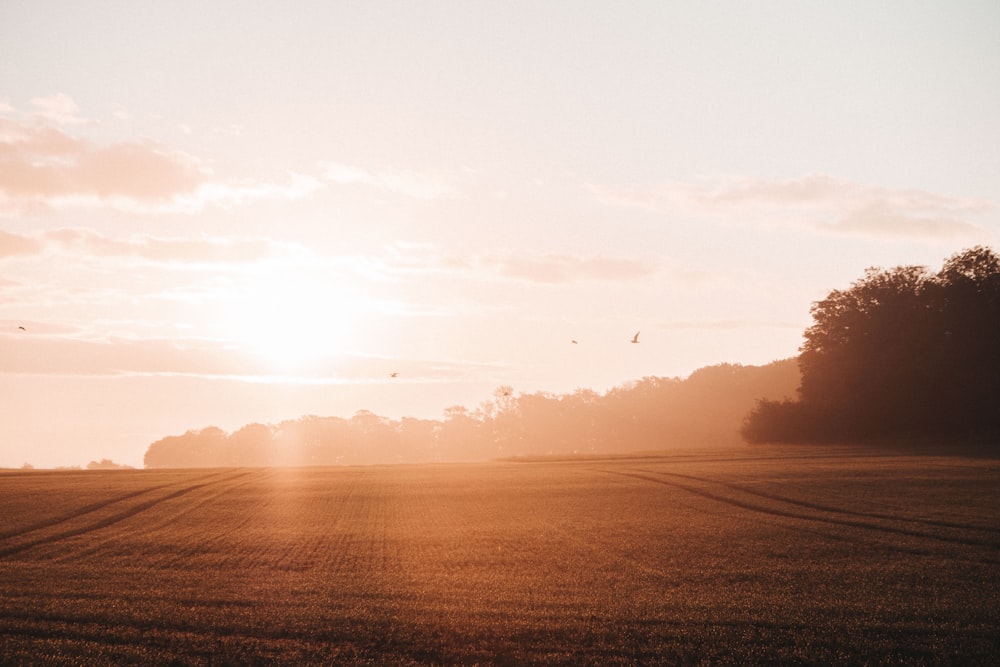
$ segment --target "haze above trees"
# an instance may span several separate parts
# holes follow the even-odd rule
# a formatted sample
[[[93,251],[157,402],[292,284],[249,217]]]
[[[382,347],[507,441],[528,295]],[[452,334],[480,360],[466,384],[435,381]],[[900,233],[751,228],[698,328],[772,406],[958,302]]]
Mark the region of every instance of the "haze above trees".
[[[800,381],[794,360],[784,360],[760,367],[725,364],[699,369],[686,379],[650,377],[615,388],[602,395],[588,389],[562,395],[544,393],[516,394],[511,387],[498,387],[492,398],[473,410],[458,405],[447,408],[441,421],[405,417],[394,421],[362,409],[351,418],[308,416],[274,425],[250,424],[230,434],[214,426],[164,438],[149,445],[144,461],[146,468],[289,465],[337,465],[406,462],[484,460],[504,457],[560,456],[610,454],[683,446],[740,444],[739,428],[743,418],[759,397],[783,398],[793,395]]]
[[[145,454],[145,467],[316,465],[479,460],[491,458],[612,454],[695,446],[769,442],[860,441],[890,437],[996,437],[1000,432],[1000,259],[991,249],[979,246],[951,256],[937,274],[917,265],[884,269],[872,268],[846,290],[835,289],[811,308],[814,324],[806,330],[799,357],[759,367],[725,364],[700,369],[686,379],[647,377],[601,394],[586,389],[563,395],[515,393],[512,387],[501,387],[477,408],[450,406],[441,420],[408,418],[391,420],[362,409],[351,418],[308,416],[274,425],[251,424],[229,434],[214,426],[153,442]]]

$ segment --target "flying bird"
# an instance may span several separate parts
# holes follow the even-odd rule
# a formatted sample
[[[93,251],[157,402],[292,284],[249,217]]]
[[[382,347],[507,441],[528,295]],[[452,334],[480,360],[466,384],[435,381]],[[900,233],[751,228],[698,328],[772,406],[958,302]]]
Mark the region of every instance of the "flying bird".
[[[572,342],[570,343],[574,344],[578,344],[578,341],[574,339],[570,341]]]
[[[25,327],[23,326],[19,326],[18,329],[22,331],[26,331]]]
[[[392,372],[391,374],[390,372],[390,377],[395,378],[398,376],[398,372]]]
[[[639,343],[639,331],[637,331],[634,335],[630,342],[634,344]]]

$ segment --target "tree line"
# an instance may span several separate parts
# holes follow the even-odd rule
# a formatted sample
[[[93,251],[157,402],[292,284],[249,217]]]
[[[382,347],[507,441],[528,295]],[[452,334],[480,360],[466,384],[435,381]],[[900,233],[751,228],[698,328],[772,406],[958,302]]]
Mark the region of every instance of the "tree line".
[[[886,270],[871,268],[847,290],[835,290],[812,306],[813,325],[806,330],[798,361],[801,377],[797,400],[761,399],[747,417],[741,431],[750,443],[782,441],[864,440],[899,436],[996,438],[1000,433],[1000,259],[993,250],[979,245],[949,257],[936,274],[921,266],[902,266]]]
[[[508,457],[563,456],[621,453],[681,446],[739,444],[741,421],[760,396],[778,399],[793,395],[800,381],[795,360],[782,360],[762,367],[724,364],[699,369],[685,379],[649,377],[614,388],[603,394],[584,389],[569,394],[515,393],[511,386],[498,387],[491,398],[473,409],[462,406],[447,407],[441,419],[386,418],[363,409],[349,418],[308,416],[275,424],[250,424],[229,433],[215,426],[163,438],[149,445],[143,460],[146,468],[299,465],[350,465],[380,463],[484,460]]]
[[[585,388],[569,394],[515,393],[511,387],[500,387],[474,410],[458,405],[446,409],[442,419],[388,419],[363,409],[350,418],[307,416],[273,425],[251,424],[229,434],[214,426],[160,439],[147,447],[145,467],[332,465],[403,462],[480,460],[509,457],[609,454],[709,444],[863,440],[897,436],[951,436],[1000,437],[1000,258],[989,248],[978,246],[951,256],[936,274],[921,266],[901,266],[886,270],[871,268],[846,290],[834,290],[810,307],[813,323],[805,332],[799,356],[759,367],[727,363],[699,369],[686,378],[646,377],[600,394]]]

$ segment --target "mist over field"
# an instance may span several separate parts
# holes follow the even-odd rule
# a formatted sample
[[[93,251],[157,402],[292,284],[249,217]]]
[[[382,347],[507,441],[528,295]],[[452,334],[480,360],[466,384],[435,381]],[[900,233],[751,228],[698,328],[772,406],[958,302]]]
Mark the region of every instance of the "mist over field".
[[[686,379],[647,377],[599,394],[591,390],[577,390],[571,394],[521,393],[508,386],[496,388],[491,399],[481,402],[473,411],[463,406],[448,407],[442,420],[407,418],[392,420],[363,409],[350,418],[309,416],[272,425],[253,423],[229,434],[214,426],[154,441],[147,449],[143,460],[146,468],[293,465],[341,465],[486,460],[511,457],[616,454],[697,446],[714,447],[741,443],[740,426],[759,399],[786,400],[795,395],[800,379],[797,363],[790,359],[760,367],[726,364],[700,369]]]

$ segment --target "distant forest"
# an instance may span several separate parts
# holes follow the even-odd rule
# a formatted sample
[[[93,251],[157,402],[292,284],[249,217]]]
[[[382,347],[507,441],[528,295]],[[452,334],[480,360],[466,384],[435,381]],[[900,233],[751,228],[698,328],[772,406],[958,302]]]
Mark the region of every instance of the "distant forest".
[[[951,256],[936,275],[921,266],[902,266],[888,270],[870,269],[847,290],[835,290],[812,307],[813,325],[806,330],[798,361],[802,376],[797,400],[762,399],[748,417],[741,431],[748,442],[862,441],[885,438],[956,438],[1000,444],[1000,258],[989,248],[979,246]]]
[[[307,416],[273,425],[253,423],[229,434],[215,426],[152,442],[143,459],[146,468],[296,465],[348,465],[382,463],[486,460],[495,458],[608,454],[679,447],[741,443],[740,426],[759,398],[781,401],[794,395],[801,379],[794,358],[760,367],[724,364],[698,369],[686,379],[647,377],[601,394],[586,389],[569,394],[515,393],[512,387],[498,387],[491,398],[472,410],[460,405],[447,408],[441,420],[409,418],[392,420],[362,409],[350,418]]]
[[[951,256],[936,275],[921,266],[902,266],[887,270],[871,268],[847,290],[834,290],[810,308],[814,323],[805,332],[799,356],[760,367],[724,364],[699,369],[686,379],[647,377],[601,394],[586,389],[563,395],[515,393],[512,387],[500,387],[476,409],[451,406],[440,420],[406,418],[391,420],[363,410],[349,418],[308,416],[274,425],[251,424],[231,433],[212,427],[162,439],[149,445],[144,461],[147,468],[169,467],[368,464],[373,463],[482,460],[495,458],[613,454],[674,447],[775,442],[862,441],[889,438],[974,438],[1000,444],[1000,258],[989,248],[978,246]]]

